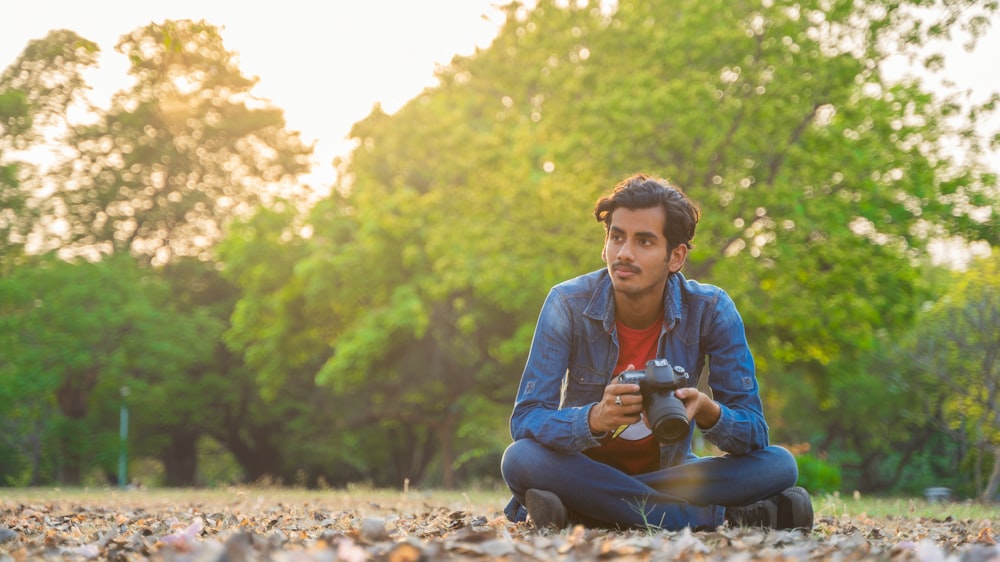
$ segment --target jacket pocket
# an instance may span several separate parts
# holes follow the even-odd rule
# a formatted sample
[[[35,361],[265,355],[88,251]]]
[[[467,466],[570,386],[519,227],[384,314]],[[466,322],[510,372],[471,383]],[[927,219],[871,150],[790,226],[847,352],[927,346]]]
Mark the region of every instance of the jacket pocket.
[[[608,382],[606,373],[600,373],[588,367],[577,364],[570,368],[564,383],[561,399],[560,408],[581,406],[599,401],[603,397],[604,388]]]

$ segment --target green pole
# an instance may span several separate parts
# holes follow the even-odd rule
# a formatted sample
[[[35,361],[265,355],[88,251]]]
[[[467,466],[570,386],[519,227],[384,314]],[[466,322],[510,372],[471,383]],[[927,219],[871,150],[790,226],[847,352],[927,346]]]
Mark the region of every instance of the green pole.
[[[122,396],[120,419],[120,449],[118,471],[118,479],[119,487],[123,489],[126,487],[127,461],[127,445],[128,423],[128,408],[126,400],[129,392],[128,387],[121,387],[121,398]]]

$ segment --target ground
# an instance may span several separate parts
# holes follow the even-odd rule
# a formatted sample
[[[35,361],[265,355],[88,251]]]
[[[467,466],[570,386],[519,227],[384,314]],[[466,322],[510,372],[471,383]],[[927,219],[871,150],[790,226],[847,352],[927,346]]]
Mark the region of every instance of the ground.
[[[502,516],[503,496],[496,492],[399,492],[358,489],[343,491],[317,491],[269,489],[194,490],[172,491],[69,490],[0,491],[0,561],[69,559],[195,561],[347,561],[386,560],[394,562],[425,560],[782,560],[835,561],[876,560],[936,562],[951,560],[965,562],[1000,561],[1000,551],[992,528],[1000,522],[1000,510],[956,504],[928,505],[921,500],[897,500],[895,504],[878,503],[879,516],[851,513],[857,509],[833,498],[816,499],[817,526],[810,533],[723,528],[712,532],[612,531],[577,528],[557,533],[537,530],[528,524],[511,524]]]

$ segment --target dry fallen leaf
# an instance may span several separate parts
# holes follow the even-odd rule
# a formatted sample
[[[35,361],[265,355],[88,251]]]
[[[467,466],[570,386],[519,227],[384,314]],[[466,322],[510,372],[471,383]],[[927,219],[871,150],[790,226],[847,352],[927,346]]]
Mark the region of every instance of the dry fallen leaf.
[[[981,544],[997,545],[997,543],[992,534],[992,528],[988,527],[984,527],[978,534],[974,542]]]
[[[906,517],[819,517],[812,533],[723,528],[713,532],[617,531],[576,527],[560,532],[540,531],[527,524],[507,522],[497,506],[456,508],[425,501],[415,504],[325,502],[319,498],[306,501],[277,501],[247,490],[226,502],[200,501],[195,494],[190,499],[155,502],[141,495],[83,501],[72,500],[25,505],[0,502],[0,560],[39,560],[43,559],[192,561],[196,560],[338,562],[445,560],[686,560],[705,561],[742,560],[777,560],[810,562],[876,560],[911,562],[1000,560],[1000,549],[992,531],[996,521],[970,521]],[[271,493],[282,498],[281,490]]]

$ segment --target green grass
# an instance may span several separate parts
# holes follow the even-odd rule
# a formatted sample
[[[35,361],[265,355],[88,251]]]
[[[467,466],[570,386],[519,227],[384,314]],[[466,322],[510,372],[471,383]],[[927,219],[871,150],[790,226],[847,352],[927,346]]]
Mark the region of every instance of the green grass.
[[[830,494],[813,498],[814,510],[817,517],[882,518],[927,518],[941,520],[949,518],[956,520],[996,520],[1000,511],[996,505],[990,506],[968,501],[959,501],[931,503],[922,498],[898,498],[866,497],[858,495],[844,497],[839,494]]]
[[[431,490],[412,489],[406,492],[360,485],[345,489],[309,490],[298,488],[258,487],[235,487],[208,489],[170,489],[120,490],[113,488],[0,488],[0,506],[53,502],[113,506],[122,504],[147,506],[186,504],[207,506],[240,503],[255,503],[264,505],[287,504],[315,504],[340,509],[362,508],[369,509],[373,506],[395,511],[419,511],[432,506],[476,512],[487,516],[500,514],[510,495],[501,489]],[[888,498],[830,494],[812,497],[816,518],[874,518],[911,519],[998,520],[999,508],[966,501],[930,503],[922,498]]]

